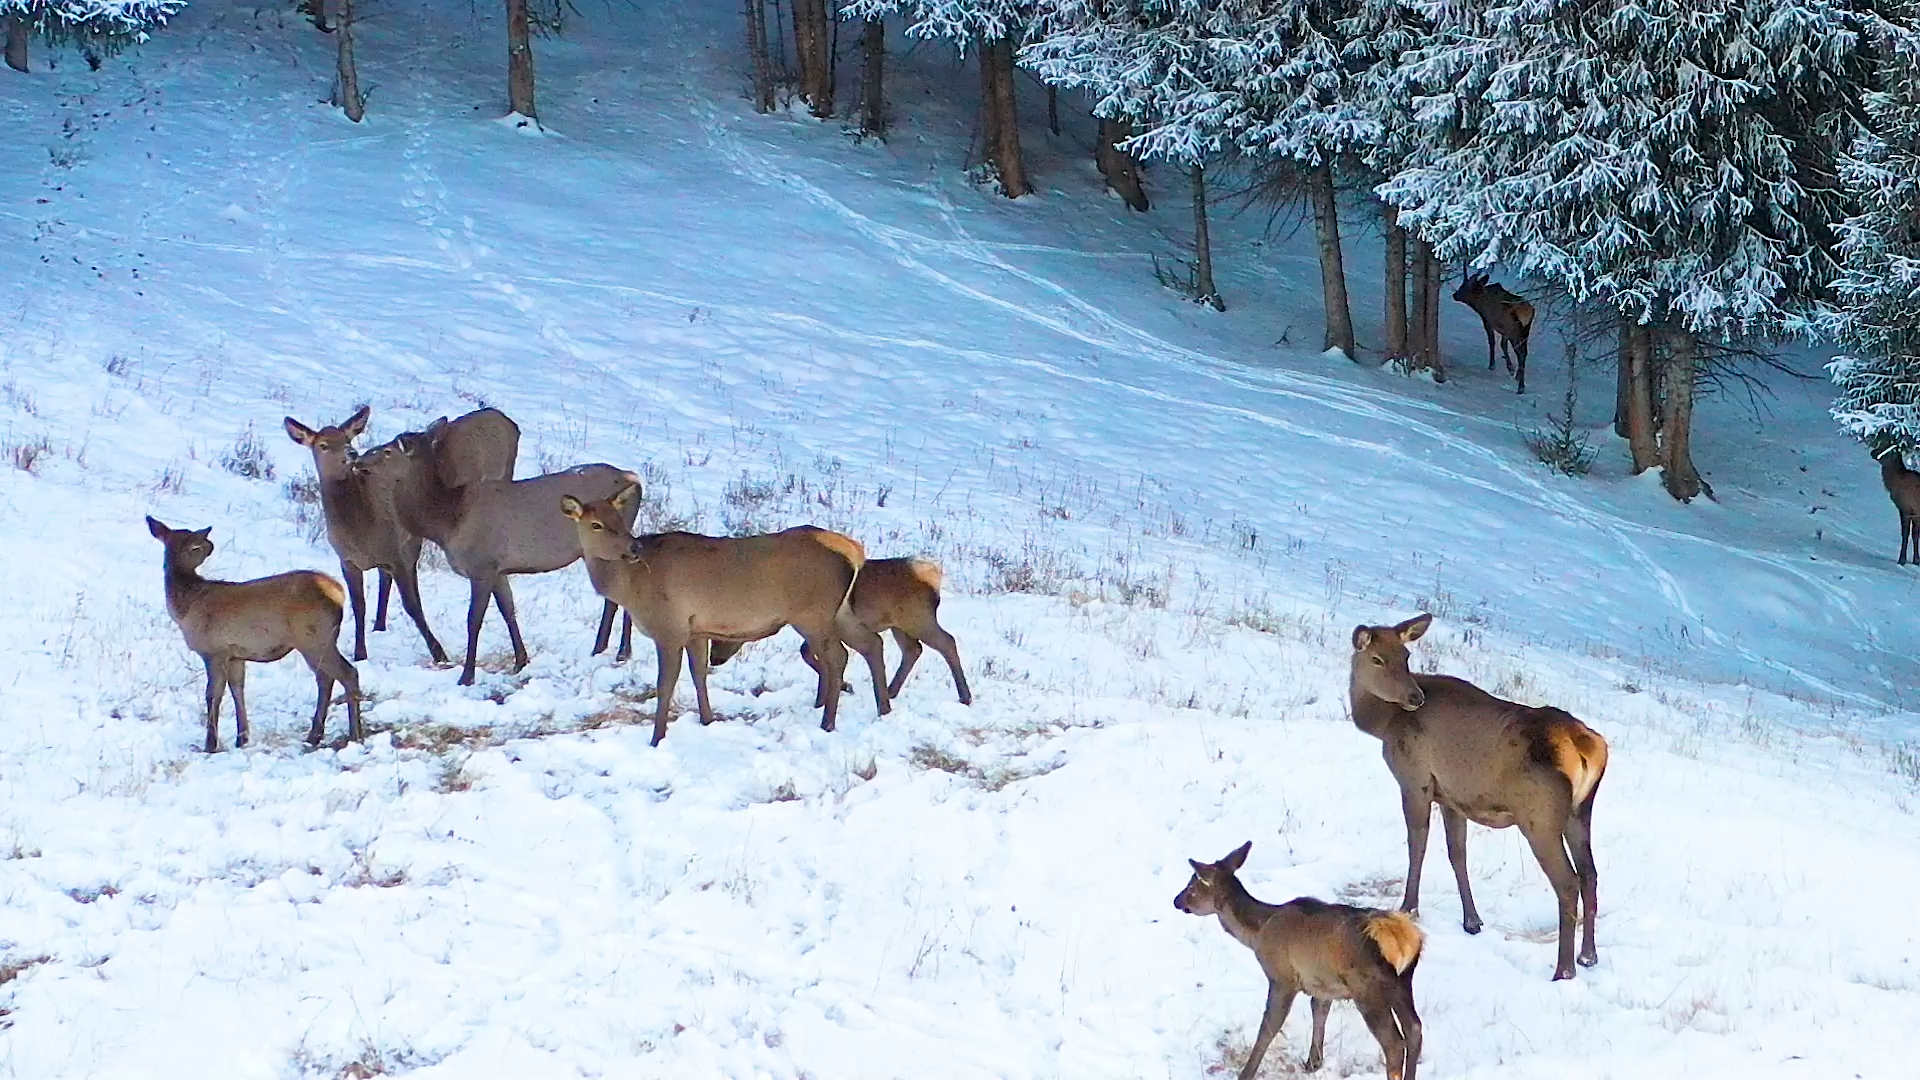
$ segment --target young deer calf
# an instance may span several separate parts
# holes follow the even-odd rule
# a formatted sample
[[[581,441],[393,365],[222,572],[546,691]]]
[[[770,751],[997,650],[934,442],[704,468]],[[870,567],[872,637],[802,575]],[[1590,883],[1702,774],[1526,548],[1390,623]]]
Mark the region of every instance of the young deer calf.
[[[922,642],[932,646],[947,661],[961,704],[971,704],[971,694],[960,660],[955,639],[939,623],[937,617],[943,573],[938,564],[923,558],[895,558],[866,561],[858,574],[849,605],[852,622],[849,626],[842,615],[841,640],[864,656],[883,655],[884,647],[878,640],[879,632],[890,631],[902,653],[902,662],[886,690],[890,699],[898,696],[922,651]],[[715,642],[712,646],[711,666],[719,666],[738,651],[744,642]],[[803,659],[818,672],[819,664],[804,641],[801,650]]]
[[[1898,513],[1901,537],[1898,564],[1905,565],[1909,560],[1909,540],[1912,545],[1912,561],[1920,565],[1920,473],[1905,467],[1901,450],[1896,446],[1879,455],[1883,483]]]
[[[1255,900],[1236,877],[1250,850],[1250,840],[1215,864],[1190,861],[1194,875],[1174,901],[1178,910],[1196,915],[1217,915],[1225,931],[1254,952],[1269,982],[1264,1016],[1239,1080],[1252,1080],[1297,996],[1303,989],[1311,998],[1313,1031],[1304,1070],[1315,1071],[1323,1064],[1326,1021],[1333,1001],[1353,1000],[1383,1051],[1388,1080],[1415,1080],[1423,1029],[1415,1008],[1412,981],[1425,936],[1405,914],[1327,903],[1306,896],[1278,906]]]
[[[1591,842],[1592,804],[1608,762],[1607,741],[1572,715],[1552,707],[1535,708],[1497,698],[1460,678],[1411,674],[1407,645],[1425,634],[1433,616],[1424,614],[1395,626],[1354,629],[1349,703],[1355,726],[1382,741],[1384,757],[1401,790],[1409,857],[1402,910],[1416,912],[1433,803],[1440,803],[1448,851],[1463,905],[1463,929],[1475,935],[1483,928],[1471,894],[1466,858],[1467,822],[1498,829],[1517,825],[1555,890],[1559,908],[1559,948],[1554,980],[1573,978],[1575,917],[1584,908],[1581,965],[1597,963],[1595,936],[1597,877]]]
[[[1517,392],[1524,393],[1528,340],[1536,309],[1528,301],[1497,283],[1490,284],[1487,274],[1470,275],[1453,295],[1455,300],[1473,308],[1482,320],[1489,347],[1489,371],[1495,368],[1496,338],[1506,358],[1508,373],[1516,374],[1515,358],[1517,354]]]
[[[245,701],[245,663],[272,662],[298,650],[316,677],[318,697],[308,739],[310,746],[321,742],[335,680],[345,687],[351,740],[363,738],[357,672],[335,645],[344,616],[345,591],[339,581],[314,571],[297,571],[241,582],[204,579],[197,570],[215,550],[206,530],[175,530],[148,516],[149,532],[165,544],[165,587],[168,609],[190,649],[201,657],[206,669],[206,752],[218,751],[218,717],[223,693],[230,690],[236,713],[236,748],[247,745],[249,732]]]
[[[839,687],[848,656],[837,623],[865,558],[860,543],[839,533],[803,526],[768,535],[728,538],[673,532],[635,538],[628,534],[641,490],[631,482],[609,498],[588,502],[570,495],[559,502],[562,510],[576,525],[579,546],[591,565],[598,560],[592,580],[602,595],[620,604],[656,646],[658,667],[654,746],[664,739],[683,651],[690,662],[702,724],[713,722],[707,687],[710,641],[735,642],[759,640],[791,624],[824,663],[820,695],[824,712],[822,730],[833,731],[839,694],[825,694],[825,687]],[[883,660],[869,656],[876,698],[884,712],[887,701]]]

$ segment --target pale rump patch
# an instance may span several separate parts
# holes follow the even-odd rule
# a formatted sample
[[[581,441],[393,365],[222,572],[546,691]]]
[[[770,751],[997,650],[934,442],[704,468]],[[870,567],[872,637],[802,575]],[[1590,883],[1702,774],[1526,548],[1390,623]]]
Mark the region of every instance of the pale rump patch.
[[[346,592],[342,583],[330,576],[323,574],[315,574],[315,585],[324,596],[328,598],[336,608],[344,610],[346,598]]]
[[[913,576],[928,587],[937,591],[941,588],[944,578],[942,567],[938,563],[922,558],[909,559],[909,567]]]
[[[1404,973],[1421,952],[1425,935],[1406,913],[1396,911],[1373,917],[1365,924],[1364,930],[1396,973]]]
[[[1572,789],[1573,803],[1576,807],[1585,801],[1603,774],[1608,760],[1608,748],[1604,739],[1585,725],[1575,721],[1558,726],[1548,734],[1557,769],[1568,778]]]
[[[845,558],[856,571],[865,564],[866,558],[863,545],[858,541],[846,535],[826,530],[822,530],[812,535],[817,542]]]

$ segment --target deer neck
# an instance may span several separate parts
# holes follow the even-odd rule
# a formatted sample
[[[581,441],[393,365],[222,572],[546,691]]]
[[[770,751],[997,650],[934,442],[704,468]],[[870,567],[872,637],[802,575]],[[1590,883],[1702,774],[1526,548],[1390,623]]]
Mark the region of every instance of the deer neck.
[[[1217,915],[1224,929],[1241,944],[1257,951],[1256,939],[1278,907],[1254,899],[1235,876],[1228,879],[1224,901],[1217,910]]]
[[[179,566],[170,552],[164,560],[165,593],[170,614],[177,619],[183,617],[201,597],[209,591],[212,583],[200,575],[197,570]]]
[[[1350,677],[1350,711],[1353,722],[1361,731],[1374,737],[1384,739],[1390,726],[1404,711],[1399,706],[1380,698],[1363,688],[1357,677]]]
[[[429,466],[413,482],[398,503],[409,529],[443,546],[446,538],[456,529],[463,513],[465,488],[450,488],[442,482],[435,469]]]
[[[1897,450],[1889,450],[1879,459],[1884,482],[1890,486],[1903,476],[1911,472],[1905,466],[1902,453]]]

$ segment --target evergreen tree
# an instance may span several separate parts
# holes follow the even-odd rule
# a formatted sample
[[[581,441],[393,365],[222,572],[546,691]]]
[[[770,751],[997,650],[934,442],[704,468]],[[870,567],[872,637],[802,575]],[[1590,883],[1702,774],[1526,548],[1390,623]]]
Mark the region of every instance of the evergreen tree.
[[[36,34],[51,45],[76,45],[95,68],[103,58],[139,42],[186,6],[186,0],[0,0],[0,24],[5,26],[5,62],[17,71],[27,71],[29,38]]]

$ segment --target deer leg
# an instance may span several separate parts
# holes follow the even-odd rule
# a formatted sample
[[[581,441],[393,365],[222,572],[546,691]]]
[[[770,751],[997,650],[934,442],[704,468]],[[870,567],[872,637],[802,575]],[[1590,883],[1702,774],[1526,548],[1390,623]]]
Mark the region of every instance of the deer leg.
[[[315,677],[316,685],[316,704],[307,741],[309,746],[317,746],[323,736],[325,720],[330,707],[330,701],[335,680],[313,657],[305,657]]]
[[[599,655],[607,649],[611,635],[612,627],[616,612],[616,606],[612,600],[606,600],[603,604],[603,608],[596,633],[595,641],[591,651],[590,655]]]
[[[891,712],[890,691],[886,679],[884,642],[879,634],[849,616],[839,618],[841,640],[860,654],[869,668],[878,715],[885,716]]]
[[[530,659],[519,628],[508,576],[503,573],[495,577],[492,589],[494,601],[507,625],[515,658],[513,671],[517,673],[527,665]]]
[[[467,653],[462,673],[458,681],[458,685],[470,685],[474,684],[479,639],[492,589],[486,576],[476,576],[470,579],[470,599],[467,620]]]
[[[1330,999],[1317,997],[1310,997],[1312,1017],[1312,1036],[1309,1051],[1303,1066],[1304,1070],[1310,1072],[1319,1070],[1324,1062],[1325,1027],[1332,1003]]]
[[[1406,825],[1409,865],[1401,909],[1412,914],[1418,911],[1421,876],[1430,827],[1432,800],[1430,792],[1423,790],[1403,789],[1403,813]]]
[[[227,679],[227,670],[225,662],[210,656],[202,656],[207,676],[206,699],[206,752],[210,754],[218,751],[218,720],[221,701],[225,694]]]
[[[1423,1026],[1415,1007],[1412,990],[1412,977],[1413,967],[1409,967],[1401,976],[1389,1002],[1393,1017],[1398,1023],[1404,1042],[1403,1060],[1404,1068],[1401,1080],[1416,1080],[1417,1066],[1423,1048]]]
[[[686,654],[689,660],[697,701],[701,725],[713,724],[715,718],[710,705],[707,684],[709,668],[709,639],[695,637],[686,647]]]
[[[367,658],[365,614],[364,572],[361,568],[343,559],[340,564],[347,590],[354,619],[355,631],[354,658],[361,661]]]
[[[1297,988],[1291,984],[1285,985],[1270,979],[1265,1011],[1246,1064],[1239,1074],[1239,1080],[1251,1080],[1255,1076],[1272,1040],[1281,1028],[1297,993]]]
[[[936,625],[925,637],[925,642],[942,655],[949,667],[956,689],[960,703],[964,705],[971,705],[972,696],[964,673],[955,639],[942,628]]]
[[[1466,855],[1467,821],[1465,815],[1442,804],[1441,811],[1448,856],[1453,869],[1463,908],[1463,929],[1470,935],[1480,933],[1483,925],[1472,896]]]
[[[909,675],[923,650],[922,642],[902,627],[894,627],[889,631],[901,653],[901,661],[888,688],[890,697],[897,698],[902,691]]]
[[[1489,352],[1489,371],[1494,370],[1496,361],[1496,334],[1491,325],[1483,322],[1483,327],[1486,333]]]
[[[656,682],[656,710],[655,727],[651,745],[656,746],[664,739],[670,717],[672,698],[680,672],[682,651],[685,647],[684,643],[655,640],[658,662]]]
[[[1597,910],[1597,871],[1591,845],[1591,824],[1592,798],[1590,793],[1588,799],[1568,821],[1564,836],[1572,856],[1579,883],[1581,906],[1582,940],[1577,959],[1579,964],[1590,967],[1597,964],[1597,949],[1595,941],[1595,925]]]
[[[429,650],[432,660],[437,664],[445,664],[448,660],[446,652],[433,633],[425,617],[417,579],[417,567],[404,561],[393,576],[398,589],[402,606],[417,628]]]
[[[1579,881],[1574,868],[1569,861],[1563,837],[1563,825],[1556,827],[1542,827],[1535,822],[1520,826],[1535,856],[1553,887],[1557,899],[1559,918],[1558,953],[1553,980],[1574,978],[1574,939]]]
[[[375,617],[372,628],[375,632],[384,632],[387,628],[387,618],[389,603],[389,597],[394,581],[392,574],[386,566],[380,566],[376,568],[377,586],[377,601]]]
[[[234,745],[236,749],[243,748],[249,743],[249,726],[245,702],[245,685],[246,661],[238,657],[227,660],[227,686],[234,705],[236,717],[236,737]]]
[[[625,663],[631,659],[632,653],[632,632],[633,624],[631,614],[622,610],[622,625],[620,642],[615,655],[615,663]]]
[[[338,650],[322,644],[310,650],[302,650],[303,657],[314,671],[321,690],[307,741],[310,746],[318,746],[324,737],[325,721],[329,711],[332,685],[337,681],[343,688],[349,718],[348,738],[356,742],[364,738],[362,724],[357,671]]]
[[[816,674],[817,684],[814,708],[824,708],[825,703],[826,687],[824,674],[821,664],[808,643],[803,639],[800,649],[800,654],[803,660]]]
[[[845,646],[830,626],[828,633],[818,635],[816,649],[823,664],[822,687],[839,687],[842,683],[848,654]],[[830,732],[835,730],[839,693],[826,694],[823,710],[822,730]]]
[[[1382,1049],[1386,1066],[1385,1071],[1389,1080],[1403,1080],[1407,1069],[1407,1044],[1396,1022],[1393,1010],[1385,1001],[1370,997],[1355,997],[1355,1003],[1367,1025]]]
[[[1514,351],[1518,359],[1517,374],[1517,388],[1516,393],[1524,394],[1525,388],[1527,353],[1527,342],[1523,340],[1515,344]]]

